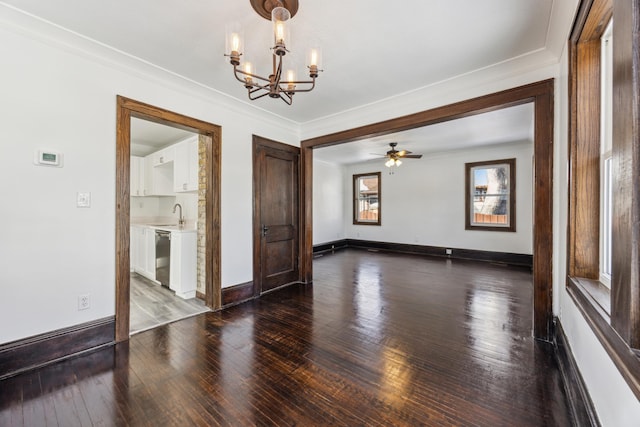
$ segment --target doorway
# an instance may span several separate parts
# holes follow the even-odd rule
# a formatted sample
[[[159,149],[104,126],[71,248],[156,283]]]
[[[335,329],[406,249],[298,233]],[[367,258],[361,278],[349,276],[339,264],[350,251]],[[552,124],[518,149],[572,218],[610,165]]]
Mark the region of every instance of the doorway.
[[[202,262],[204,266],[205,302],[210,309],[220,308],[220,226],[220,127],[209,123],[123,97],[117,96],[116,178],[116,332],[116,343],[129,339],[130,317],[130,295],[131,287],[130,274],[131,208],[130,204],[131,188],[131,133],[132,117],[169,126],[203,136],[203,153],[205,166],[202,172],[206,185],[202,191],[204,198],[203,202],[204,208],[204,254]]]
[[[553,247],[553,208],[553,176],[554,80],[550,79],[523,86],[381,122],[306,140],[301,143],[302,187],[301,219],[303,255],[301,265],[302,274],[304,282],[311,283],[313,278],[312,265],[313,255],[312,224],[313,184],[313,149],[322,147],[351,142],[371,137],[383,135],[506,108],[531,102],[534,106],[534,174],[533,257],[534,311],[533,332],[534,338],[551,341],[553,336],[552,281]]]
[[[130,135],[131,167],[130,232],[130,335],[168,323],[208,311],[204,301],[206,290],[204,286],[203,258],[204,247],[198,245],[198,235],[204,234],[199,203],[199,171],[207,165],[200,161],[200,147],[206,137],[179,128],[132,117]]]

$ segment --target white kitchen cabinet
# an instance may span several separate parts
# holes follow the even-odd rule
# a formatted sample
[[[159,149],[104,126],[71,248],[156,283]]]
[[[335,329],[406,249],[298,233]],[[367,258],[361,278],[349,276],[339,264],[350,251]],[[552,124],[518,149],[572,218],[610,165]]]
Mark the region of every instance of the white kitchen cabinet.
[[[134,272],[136,267],[138,264],[138,239],[136,235],[137,231],[137,227],[130,226],[130,231],[130,272]]]
[[[174,148],[169,146],[170,149],[164,149],[145,157],[145,186],[146,190],[145,195],[150,196],[170,196],[175,195],[173,188],[173,176]]]
[[[170,289],[174,291],[177,296],[184,299],[194,298],[196,296],[197,284],[197,231],[193,231],[171,232],[171,247],[170,252],[171,256],[170,273]]]
[[[151,154],[153,161],[153,166],[161,166],[173,162],[175,158],[175,151],[174,146],[170,146]]]
[[[198,135],[175,145],[174,176],[174,192],[192,192],[198,190],[198,175],[199,165],[198,142]]]
[[[135,250],[135,254],[132,255],[133,270],[143,276],[155,281],[155,230],[144,226],[132,226],[132,232],[133,248],[130,250]]]
[[[131,156],[130,167],[130,196],[145,196],[145,183],[146,179],[145,172],[145,158],[136,156]]]

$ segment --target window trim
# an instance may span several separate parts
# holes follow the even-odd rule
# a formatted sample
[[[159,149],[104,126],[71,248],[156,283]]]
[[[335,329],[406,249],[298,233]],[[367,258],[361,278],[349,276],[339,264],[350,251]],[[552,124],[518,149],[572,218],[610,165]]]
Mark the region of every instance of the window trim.
[[[632,250],[634,245],[633,224],[640,216],[640,192],[634,185],[640,163],[640,130],[635,125],[640,118],[633,101],[640,96],[640,84],[632,78],[640,64],[640,43],[635,39],[634,26],[640,12],[634,0],[616,0],[614,9],[612,0],[581,0],[569,41],[569,199],[567,240],[567,291],[634,394],[640,399],[640,320],[637,314],[640,303],[640,273],[633,267],[640,262],[640,252]],[[612,182],[615,189],[612,220],[612,275],[610,292],[599,280],[600,260],[600,217],[601,91],[601,37],[613,15],[613,96],[616,101],[613,106]]]
[[[465,163],[465,230],[476,230],[506,232],[516,232],[516,158]],[[471,219],[471,211],[473,207],[471,200],[474,195],[472,190],[473,186],[471,182],[473,178],[471,172],[473,169],[481,166],[504,165],[509,165],[509,182],[508,225],[478,225],[473,223]]]
[[[353,174],[353,192],[352,196],[353,218],[353,225],[368,225],[381,226],[381,205],[382,207],[381,198],[382,198],[381,193],[381,172],[376,172]],[[378,182],[378,216],[376,221],[370,220],[362,221],[358,216],[359,212],[358,205],[359,200],[358,196],[359,194],[358,183],[361,178],[368,177],[375,177],[377,178]]]

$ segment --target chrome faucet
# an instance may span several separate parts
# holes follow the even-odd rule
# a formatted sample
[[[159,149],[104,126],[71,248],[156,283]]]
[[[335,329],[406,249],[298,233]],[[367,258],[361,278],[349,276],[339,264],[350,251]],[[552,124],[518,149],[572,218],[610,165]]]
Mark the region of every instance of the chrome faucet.
[[[176,213],[176,208],[178,208],[180,209],[179,214],[179,220],[178,224],[182,227],[185,223],[182,212],[182,206],[178,203],[176,203],[173,208],[173,213]]]

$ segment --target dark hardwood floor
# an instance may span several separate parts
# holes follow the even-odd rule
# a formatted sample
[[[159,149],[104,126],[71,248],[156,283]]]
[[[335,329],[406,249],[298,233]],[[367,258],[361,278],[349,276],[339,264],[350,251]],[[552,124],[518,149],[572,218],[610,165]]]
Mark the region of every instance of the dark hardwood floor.
[[[552,346],[532,339],[532,276],[527,270],[484,263],[371,252],[350,249],[314,259],[314,285],[295,285],[221,312],[206,313],[137,334],[127,343],[97,351],[0,382],[0,426],[177,425],[299,425],[387,426],[391,425],[478,426],[570,426],[571,420]]]

